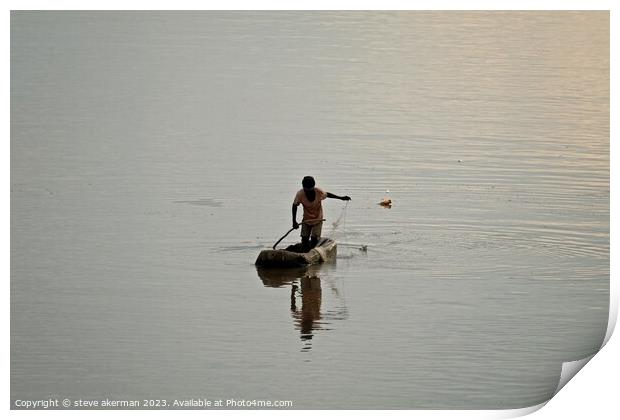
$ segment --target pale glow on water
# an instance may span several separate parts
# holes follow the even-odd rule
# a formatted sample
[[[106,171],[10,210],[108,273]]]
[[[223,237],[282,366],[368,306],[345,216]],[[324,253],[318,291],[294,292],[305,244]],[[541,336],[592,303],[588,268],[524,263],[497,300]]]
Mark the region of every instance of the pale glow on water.
[[[606,331],[609,290],[609,15],[605,12],[328,12],[314,13],[284,12],[74,13],[16,12],[11,20],[11,398],[198,398],[293,399],[296,408],[508,409],[533,405],[549,398],[557,386],[562,362],[582,358],[598,349]],[[290,205],[303,177],[309,173],[328,191],[352,197],[345,220],[335,235],[340,244],[338,264],[306,273],[275,275],[257,272],[252,261],[290,228]],[[327,200],[325,229],[341,215],[342,202]],[[388,189],[393,205],[388,209],[378,205]],[[282,244],[295,241],[295,231]]]

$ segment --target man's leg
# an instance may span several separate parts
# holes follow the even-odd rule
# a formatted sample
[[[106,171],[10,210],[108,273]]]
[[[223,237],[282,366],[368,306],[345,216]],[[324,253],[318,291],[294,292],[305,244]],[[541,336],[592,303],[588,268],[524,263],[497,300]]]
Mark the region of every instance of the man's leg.
[[[308,236],[302,236],[301,238],[302,242],[302,246],[303,252],[307,252],[311,249],[310,242],[310,237]]]
[[[322,222],[320,222],[312,226],[311,233],[311,238],[310,247],[313,248],[317,245],[321,235],[322,229]]]
[[[306,224],[302,224],[301,229],[302,251],[307,253],[310,249],[310,242],[309,238],[311,234],[311,230],[310,226]]]

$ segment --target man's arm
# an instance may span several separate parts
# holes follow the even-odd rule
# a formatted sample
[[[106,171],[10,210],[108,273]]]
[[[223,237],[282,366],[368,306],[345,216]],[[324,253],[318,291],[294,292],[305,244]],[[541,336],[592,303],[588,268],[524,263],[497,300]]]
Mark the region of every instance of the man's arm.
[[[340,196],[333,194],[329,192],[326,193],[327,197],[327,198],[331,198],[338,199],[345,201],[349,201],[352,199],[348,196]]]
[[[296,229],[300,226],[299,225],[296,221],[297,207],[298,209],[299,204],[293,204],[292,207],[292,225],[294,229]]]

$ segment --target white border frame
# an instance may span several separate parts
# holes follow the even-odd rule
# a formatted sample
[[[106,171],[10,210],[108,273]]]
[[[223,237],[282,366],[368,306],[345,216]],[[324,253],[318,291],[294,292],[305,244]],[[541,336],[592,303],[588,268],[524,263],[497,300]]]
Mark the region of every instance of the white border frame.
[[[3,224],[2,260],[7,289],[10,283],[10,181],[10,133],[10,10],[261,10],[610,10],[610,257],[610,320],[605,340],[606,346],[585,368],[579,379],[569,382],[565,389],[551,400],[550,407],[537,413],[537,418],[560,418],[575,419],[596,414],[595,419],[613,418],[618,414],[615,392],[617,381],[609,372],[618,372],[618,338],[610,340],[616,323],[618,312],[618,289],[615,263],[617,252],[613,242],[617,228],[613,215],[618,206],[616,189],[618,156],[617,140],[618,90],[617,84],[618,34],[618,6],[610,0],[584,0],[462,1],[450,0],[422,1],[390,0],[379,1],[315,0],[288,1],[282,0],[258,1],[242,0],[216,1],[180,0],[175,1],[101,0],[88,1],[64,0],[53,1],[31,0],[18,1],[8,0],[4,17],[4,39],[1,45],[3,55],[9,62],[3,66],[2,90],[4,94],[2,128],[4,133],[2,174],[5,181],[5,204],[2,208]],[[209,411],[208,416],[219,418],[241,415],[258,418],[311,417],[318,415],[353,415],[359,418],[373,418],[386,415],[396,418],[469,418],[473,419],[514,417],[532,413],[546,404],[515,410],[437,411],[338,411],[317,413],[313,411]],[[123,416],[150,418],[205,416],[205,411],[90,411],[86,413],[79,411],[27,411],[11,410],[10,415],[22,418],[30,418],[42,415],[53,418],[91,417],[104,418]],[[9,343],[2,348],[2,365],[5,379],[2,387],[5,397],[6,411],[10,409],[10,293],[5,293],[5,310],[1,324],[4,337]]]

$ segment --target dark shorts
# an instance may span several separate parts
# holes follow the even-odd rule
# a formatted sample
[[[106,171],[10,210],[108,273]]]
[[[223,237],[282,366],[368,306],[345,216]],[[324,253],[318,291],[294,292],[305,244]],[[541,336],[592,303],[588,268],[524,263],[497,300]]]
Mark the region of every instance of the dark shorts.
[[[310,236],[314,237],[319,238],[321,237],[322,227],[322,222],[312,225],[302,224],[301,233],[302,237],[306,236]]]

